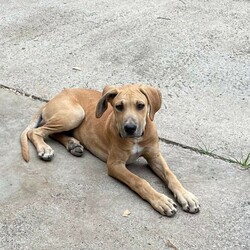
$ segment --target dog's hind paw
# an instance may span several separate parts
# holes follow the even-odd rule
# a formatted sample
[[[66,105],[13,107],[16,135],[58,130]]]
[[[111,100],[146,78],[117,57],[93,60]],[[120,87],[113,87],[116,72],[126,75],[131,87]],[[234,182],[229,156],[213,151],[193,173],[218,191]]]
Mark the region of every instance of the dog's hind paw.
[[[53,149],[48,146],[46,147],[44,147],[38,151],[38,154],[39,158],[45,161],[51,161],[54,156],[54,152]]]
[[[67,148],[69,152],[73,155],[78,157],[82,156],[84,151],[84,148],[79,142],[73,141],[71,142],[70,142]]]

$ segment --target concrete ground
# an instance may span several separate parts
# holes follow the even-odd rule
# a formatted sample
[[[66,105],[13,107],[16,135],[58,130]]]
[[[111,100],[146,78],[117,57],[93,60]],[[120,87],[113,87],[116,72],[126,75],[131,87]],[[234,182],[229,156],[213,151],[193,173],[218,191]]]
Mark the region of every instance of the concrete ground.
[[[226,162],[230,158],[245,159],[250,152],[250,43],[249,39],[250,21],[250,1],[217,0],[207,1],[143,1],[139,0],[117,1],[111,0],[95,1],[24,0],[20,1],[0,1],[0,113],[1,117],[0,134],[2,141],[0,152],[0,249],[250,249],[250,219],[249,170],[241,170],[239,165]],[[106,165],[87,152],[82,158],[76,158],[67,153],[64,148],[53,141],[49,142],[55,150],[55,157],[51,163],[40,162],[31,144],[31,161],[27,164],[21,158],[19,139],[20,133],[42,102],[15,93],[23,93],[49,99],[65,87],[87,87],[101,90],[105,84],[122,84],[128,82],[143,82],[160,88],[163,95],[163,105],[156,118],[163,153],[172,169],[184,185],[200,199],[202,206],[200,214],[191,215],[179,210],[174,218],[167,218],[160,215],[125,186],[107,176]],[[148,168],[142,159],[136,164],[129,166],[131,170],[146,179],[158,190],[171,196],[162,183]],[[207,153],[214,153],[213,157],[194,153],[200,147]],[[121,215],[127,208],[131,213],[127,218]],[[213,158],[222,156],[223,160]]]

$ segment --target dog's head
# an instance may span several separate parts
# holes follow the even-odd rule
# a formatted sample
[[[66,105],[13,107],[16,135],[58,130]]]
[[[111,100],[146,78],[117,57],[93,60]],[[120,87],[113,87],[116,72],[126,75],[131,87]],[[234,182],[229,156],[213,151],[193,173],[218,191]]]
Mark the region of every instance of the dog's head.
[[[120,87],[112,86],[107,86],[104,88],[102,96],[97,105],[96,112],[96,117],[100,118],[106,110],[109,102],[112,105],[117,127],[121,137],[124,138],[132,138],[141,137],[144,133],[146,125],[147,116],[149,116],[150,120],[153,121],[155,113],[160,109],[161,103],[161,94],[159,90],[150,86],[144,85],[131,85],[133,84]]]

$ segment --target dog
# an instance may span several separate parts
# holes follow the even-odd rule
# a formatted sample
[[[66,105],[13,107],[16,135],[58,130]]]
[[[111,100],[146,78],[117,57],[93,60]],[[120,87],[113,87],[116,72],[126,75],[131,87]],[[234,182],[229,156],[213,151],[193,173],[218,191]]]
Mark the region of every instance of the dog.
[[[197,213],[200,209],[200,205],[196,197],[184,188],[169,168],[160,151],[159,146],[159,141],[156,127],[153,121],[156,112],[160,109],[162,101],[161,94],[159,90],[148,85],[140,84],[129,84],[120,87],[114,86],[106,86],[102,93],[94,90],[80,89],[65,89],[46,104],[35,114],[27,128],[22,133],[21,138],[22,154],[25,161],[29,162],[28,139],[32,142],[36,149],[39,157],[43,160],[50,161],[54,155],[53,149],[45,143],[44,139],[49,136],[63,144],[70,153],[76,156],[81,156],[84,151],[84,147],[96,156],[107,163],[108,175],[113,177],[124,183],[145,200],[149,202],[156,211],[163,215],[171,217],[177,212],[177,204],[170,198],[163,194],[158,192],[145,180],[132,173],[126,168],[126,164],[132,163],[139,157],[144,157],[152,169],[163,181],[172,192],[177,201],[182,207],[184,211],[191,213]],[[64,132],[71,131],[71,135]]]

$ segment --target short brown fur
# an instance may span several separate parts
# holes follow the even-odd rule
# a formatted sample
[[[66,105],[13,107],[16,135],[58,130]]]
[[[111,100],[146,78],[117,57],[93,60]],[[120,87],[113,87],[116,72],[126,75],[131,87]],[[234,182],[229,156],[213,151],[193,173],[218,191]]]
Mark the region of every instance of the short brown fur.
[[[50,136],[64,145],[70,153],[80,157],[83,153],[83,146],[103,161],[107,162],[108,174],[126,184],[134,191],[151,204],[153,208],[163,215],[172,216],[176,213],[176,205],[173,200],[153,189],[147,181],[135,175],[126,168],[126,164],[132,162],[141,156],[145,158],[154,172],[159,176],[173,193],[175,197],[185,211],[192,213],[198,213],[200,206],[196,197],[184,188],[169,168],[166,162],[160,152],[159,147],[157,131],[153,121],[156,112],[160,109],[161,103],[161,96],[160,91],[150,86],[131,84],[120,87],[112,86],[105,87],[102,94],[98,91],[82,89],[65,89],[39,110],[21,136],[22,153],[25,160],[29,162],[28,139],[35,145],[39,157],[44,160],[52,160],[54,153],[51,147],[45,143],[44,139],[48,136]],[[66,131],[72,131],[72,137],[65,134]]]

